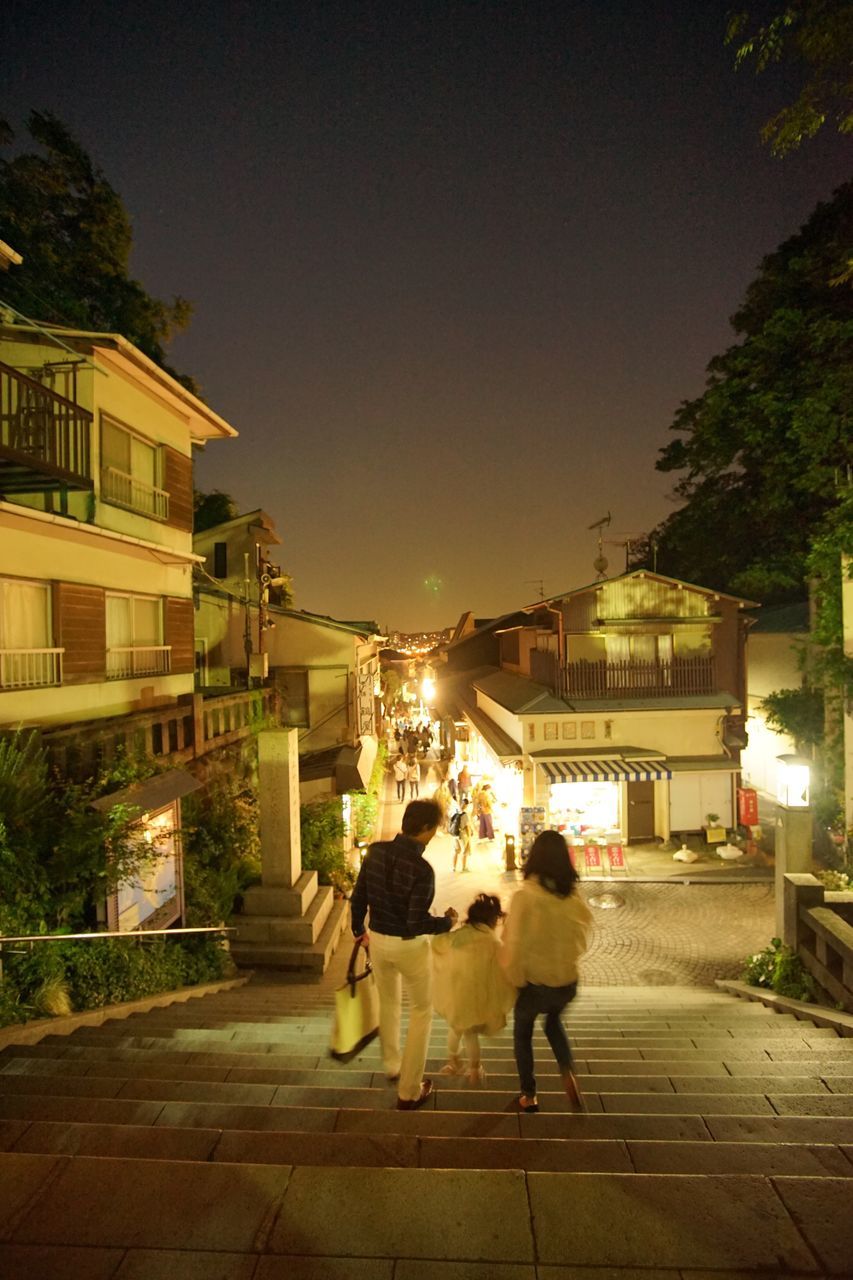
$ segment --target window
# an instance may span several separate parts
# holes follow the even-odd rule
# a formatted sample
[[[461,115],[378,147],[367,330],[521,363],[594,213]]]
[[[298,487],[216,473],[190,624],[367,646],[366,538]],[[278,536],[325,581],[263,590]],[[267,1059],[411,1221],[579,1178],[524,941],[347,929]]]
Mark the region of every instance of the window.
[[[215,542],[213,552],[213,576],[220,579],[227,578],[227,543],[223,542]]]
[[[0,689],[13,689],[57,685],[61,683],[61,658],[63,650],[52,647],[52,633],[49,584],[13,579],[0,579]]]
[[[562,736],[564,740],[573,740],[577,738],[577,724],[573,722],[564,722],[562,726]]]
[[[545,741],[553,741],[558,739],[559,731],[559,727],[558,722],[546,722],[544,726],[544,737]]]
[[[162,603],[158,597],[111,594],[106,595],[107,679],[116,679],[169,673],[170,667],[170,647],[162,644],[163,630]]]
[[[309,727],[309,702],[308,671],[304,669],[292,670],[278,668],[276,675],[276,682],[282,698],[282,723],[294,727]]]
[[[581,721],[581,739],[594,739],[595,735],[595,721]]]
[[[160,459],[157,447],[103,414],[101,420],[101,496],[104,501],[164,520],[168,517],[168,494],[158,486],[160,475]]]
[[[535,740],[535,724],[531,722],[528,726],[528,740],[532,742]]]

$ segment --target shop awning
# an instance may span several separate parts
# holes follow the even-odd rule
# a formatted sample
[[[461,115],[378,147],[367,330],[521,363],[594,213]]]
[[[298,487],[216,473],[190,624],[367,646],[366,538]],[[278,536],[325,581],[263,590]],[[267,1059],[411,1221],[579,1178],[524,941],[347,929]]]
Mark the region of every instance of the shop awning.
[[[628,761],[618,758],[605,759],[579,759],[568,761],[542,763],[541,767],[551,783],[570,782],[633,781],[649,781],[670,779],[671,774],[661,761]]]

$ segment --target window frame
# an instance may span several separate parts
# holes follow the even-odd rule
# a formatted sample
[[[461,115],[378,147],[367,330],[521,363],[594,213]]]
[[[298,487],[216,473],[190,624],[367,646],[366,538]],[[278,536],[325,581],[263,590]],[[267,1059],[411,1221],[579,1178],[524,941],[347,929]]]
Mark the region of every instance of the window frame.
[[[107,411],[101,409],[99,417],[99,452],[100,500],[110,505],[161,522],[167,521],[169,517],[169,493],[164,487],[164,469],[163,446]],[[124,472],[106,463],[104,442],[106,426],[126,435],[131,442],[135,440],[151,449],[153,457],[153,484],[133,473],[132,442],[130,454],[130,472]],[[130,497],[126,499],[105,490],[104,478],[107,472],[113,472],[128,482],[130,486]],[[133,501],[133,484],[151,492],[151,507]]]

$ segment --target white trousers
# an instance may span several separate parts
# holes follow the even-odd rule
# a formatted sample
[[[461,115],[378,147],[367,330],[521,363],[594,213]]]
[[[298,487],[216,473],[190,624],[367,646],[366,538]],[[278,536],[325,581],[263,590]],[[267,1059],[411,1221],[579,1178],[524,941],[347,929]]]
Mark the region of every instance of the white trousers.
[[[399,1075],[398,1096],[404,1100],[414,1100],[420,1096],[432,1018],[432,955],[428,936],[423,935],[410,940],[370,931],[370,953],[379,1001],[380,1019],[379,1030],[384,1069],[388,1076]],[[401,986],[409,1004],[409,1022],[404,1049],[401,1056],[400,1038],[402,999]]]

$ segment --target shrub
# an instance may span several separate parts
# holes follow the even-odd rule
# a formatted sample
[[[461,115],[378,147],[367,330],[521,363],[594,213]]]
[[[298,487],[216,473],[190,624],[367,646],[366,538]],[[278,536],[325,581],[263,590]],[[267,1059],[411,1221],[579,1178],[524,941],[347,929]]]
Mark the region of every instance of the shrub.
[[[741,979],[752,985],[772,990],[777,994],[802,1001],[813,1001],[815,992],[813,980],[794,951],[783,944],[779,938],[773,938],[768,946],[748,958]]]
[[[254,793],[223,765],[211,773],[203,790],[187,798],[183,803],[183,834],[186,923],[190,925],[217,925],[231,917],[237,901],[247,886],[260,878],[260,852],[257,805]]]

